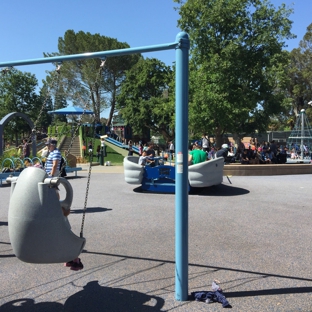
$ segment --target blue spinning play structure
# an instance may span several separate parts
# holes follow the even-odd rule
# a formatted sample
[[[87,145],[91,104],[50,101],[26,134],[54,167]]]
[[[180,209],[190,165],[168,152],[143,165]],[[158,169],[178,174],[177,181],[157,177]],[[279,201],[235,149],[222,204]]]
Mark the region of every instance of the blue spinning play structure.
[[[7,67],[28,65],[50,63],[54,63],[58,64],[62,62],[96,58],[104,60],[110,57],[167,50],[175,50],[176,59],[175,66],[175,84],[176,88],[175,93],[175,114],[176,118],[175,125],[175,142],[177,157],[175,163],[175,271],[175,295],[177,300],[184,301],[188,300],[188,194],[187,190],[189,183],[188,154],[188,71],[190,41],[187,33],[181,31],[176,37],[175,41],[170,43],[144,47],[86,53],[26,60],[6,62],[0,63],[0,67]],[[14,229],[10,229],[10,221],[9,224],[9,232],[15,237],[11,242],[13,249],[20,248],[26,250],[22,247],[24,236],[27,236],[27,231],[15,233]],[[14,207],[17,211],[18,206],[23,204],[23,193],[19,196],[21,199],[19,203],[18,196],[21,189],[17,178],[13,191],[14,201]],[[41,220],[34,220],[31,228],[25,226],[25,229],[30,229],[38,232],[33,236],[44,236],[43,227],[34,225],[40,225]],[[37,194],[38,187],[34,185],[35,198],[40,198],[41,202],[46,202],[46,187],[42,187],[42,191]],[[32,213],[30,208],[20,216],[20,222],[26,222]],[[46,208],[36,202],[36,211]],[[39,258],[45,250],[39,250],[39,245],[36,251]],[[69,229],[64,235],[68,236],[72,234]],[[30,171],[27,169],[31,177],[35,171]],[[0,138],[2,135],[2,127],[0,127]],[[41,264],[46,260],[38,259]],[[46,179],[41,182],[36,182],[45,184]],[[32,258],[30,262],[34,262],[37,260]]]
[[[141,189],[144,191],[164,193],[175,193],[176,178],[176,170],[175,166],[167,165],[160,162],[161,158],[156,159],[156,167],[142,166],[138,164],[139,157],[133,156],[129,156],[124,158],[124,169],[125,181],[130,184],[141,185]],[[203,188],[221,184],[223,180],[224,157],[220,157],[215,159],[201,163],[189,166],[188,169],[188,192],[193,188]]]

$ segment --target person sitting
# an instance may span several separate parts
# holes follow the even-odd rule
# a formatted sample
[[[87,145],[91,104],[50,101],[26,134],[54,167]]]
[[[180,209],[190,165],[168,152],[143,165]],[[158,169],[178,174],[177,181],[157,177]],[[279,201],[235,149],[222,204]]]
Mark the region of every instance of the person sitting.
[[[60,166],[62,158],[60,151],[57,148],[57,141],[53,139],[49,140],[44,144],[48,146],[49,154],[46,160],[45,166],[45,170],[48,176],[52,178],[53,177],[58,177],[60,176],[60,172],[61,166]],[[72,270],[76,270],[75,271],[83,269],[83,265],[80,258],[77,258],[73,260],[65,263],[64,266],[68,267]],[[68,210],[63,207],[61,207],[64,217],[66,217],[70,214],[70,210]],[[60,200],[60,196],[59,193],[57,189],[55,189],[57,195]]]
[[[267,164],[271,164],[272,163],[269,152],[266,152],[264,158],[265,163]]]
[[[214,147],[211,147],[209,152],[208,153],[208,160],[215,158],[215,154],[216,152]]]
[[[223,157],[224,157],[225,162],[226,161],[228,156],[228,153],[229,149],[228,144],[223,144],[221,148],[222,149],[219,149],[216,153],[216,158]]]
[[[244,149],[243,154],[242,152],[241,158],[240,160],[241,164],[249,164],[250,158],[249,160],[248,150],[246,149]]]
[[[291,157],[289,158],[293,159],[297,159],[298,157],[298,156],[295,149],[293,148],[291,151]]]
[[[195,144],[193,147],[193,150],[189,152],[189,157],[188,159],[189,165],[197,164],[203,162],[205,162],[207,159],[207,153],[202,150],[200,146]]]
[[[141,156],[139,158],[138,164],[142,166],[144,166],[154,163],[154,160],[150,159],[148,155],[147,157],[147,151],[143,151]]]

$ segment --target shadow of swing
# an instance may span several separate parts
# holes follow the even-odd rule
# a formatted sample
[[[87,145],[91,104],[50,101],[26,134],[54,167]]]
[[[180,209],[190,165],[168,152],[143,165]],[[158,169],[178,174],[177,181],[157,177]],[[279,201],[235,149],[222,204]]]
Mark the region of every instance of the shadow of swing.
[[[164,305],[164,299],[160,298],[160,297],[147,295],[136,291],[130,291],[125,289],[108,287],[99,285],[97,280],[86,283],[82,290],[71,296],[67,299],[64,305],[54,302],[47,302],[35,303],[34,299],[27,298],[23,298],[11,301],[4,304],[0,308],[2,312],[8,311],[39,312],[43,311],[48,312],[71,311],[81,312],[90,311],[128,311],[130,306],[133,311],[148,312],[159,312]]]
[[[130,291],[125,289],[100,286],[97,281],[91,281],[84,286],[83,290],[68,298],[64,305],[64,311],[76,311],[81,312],[90,310],[97,311],[128,311],[130,306],[132,310],[145,312],[154,311],[161,311],[161,309],[164,305],[164,299],[156,296],[152,296],[136,291]]]
[[[112,210],[111,208],[95,207],[87,207],[86,212],[87,213],[94,213],[110,211]],[[83,208],[79,208],[81,209],[71,209],[71,213],[74,214],[82,214],[83,212]]]

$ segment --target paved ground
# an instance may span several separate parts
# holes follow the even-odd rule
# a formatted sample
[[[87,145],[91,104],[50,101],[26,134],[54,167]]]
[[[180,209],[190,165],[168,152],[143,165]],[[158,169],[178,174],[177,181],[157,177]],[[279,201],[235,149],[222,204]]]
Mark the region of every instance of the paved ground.
[[[81,258],[85,266],[82,271],[74,272],[60,264],[43,265],[23,263],[14,256],[9,242],[7,213],[9,203],[10,187],[4,185],[0,190],[0,286],[0,311],[108,311],[113,312],[136,311],[223,311],[220,303],[207,304],[193,301],[180,302],[175,300],[174,231],[174,195],[139,193],[135,187],[125,183],[119,167],[93,167],[84,232],[87,243]],[[311,175],[288,176],[231,177],[232,185],[225,177],[223,185],[205,190],[198,194],[189,196],[189,292],[200,290],[210,290],[212,279],[219,279],[233,311],[312,311],[311,222]],[[70,221],[74,232],[79,234],[88,172],[81,172],[81,178],[70,179],[75,194]]]

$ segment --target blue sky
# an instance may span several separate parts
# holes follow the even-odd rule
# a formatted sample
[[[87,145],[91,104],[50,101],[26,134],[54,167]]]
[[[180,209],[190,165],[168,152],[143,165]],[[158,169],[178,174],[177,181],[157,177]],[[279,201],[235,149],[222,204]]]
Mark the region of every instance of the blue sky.
[[[81,31],[95,33],[114,38],[119,41],[126,42],[132,47],[137,47],[174,42],[179,30],[177,26],[178,13],[174,9],[175,3],[171,0],[118,0],[110,1],[90,0],[86,1],[76,0],[56,0],[47,2],[40,0],[4,0],[1,1],[0,32],[1,43],[0,48],[0,62],[6,62],[19,60],[34,59],[43,57],[43,52],[57,52],[57,44],[58,38],[63,36],[66,30],[72,29],[76,32]],[[298,38],[287,42],[289,50],[296,48],[306,32],[306,28],[312,21],[312,0],[270,0],[276,7],[283,3],[294,8],[294,14],[289,18],[294,22],[292,31]],[[20,70],[32,72],[40,82],[46,75],[45,71],[53,69],[53,65],[47,64],[16,67]],[[144,57],[156,57],[168,65],[172,65],[175,58],[174,50],[148,53]]]

